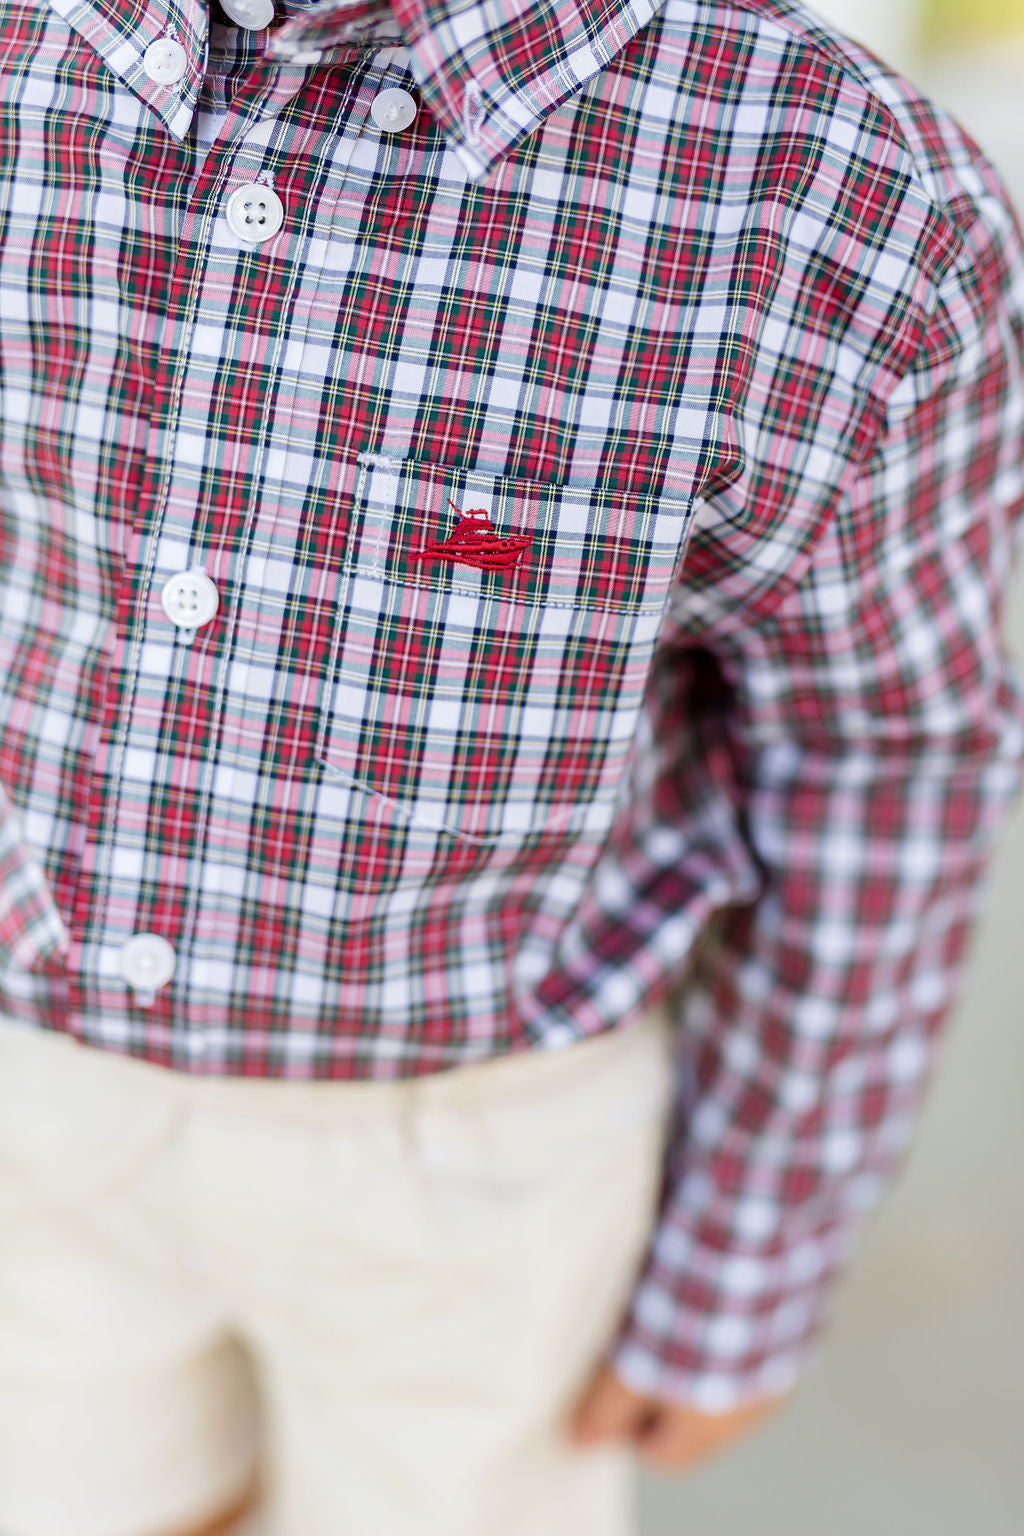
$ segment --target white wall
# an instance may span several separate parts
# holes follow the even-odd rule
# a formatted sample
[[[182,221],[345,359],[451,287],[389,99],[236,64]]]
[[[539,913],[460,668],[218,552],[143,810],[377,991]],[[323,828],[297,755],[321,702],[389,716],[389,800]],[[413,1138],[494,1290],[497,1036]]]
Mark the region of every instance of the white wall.
[[[913,68],[917,61],[917,35],[920,10],[918,0],[814,0],[810,3],[806,6],[838,28],[871,49],[888,63],[913,77]]]

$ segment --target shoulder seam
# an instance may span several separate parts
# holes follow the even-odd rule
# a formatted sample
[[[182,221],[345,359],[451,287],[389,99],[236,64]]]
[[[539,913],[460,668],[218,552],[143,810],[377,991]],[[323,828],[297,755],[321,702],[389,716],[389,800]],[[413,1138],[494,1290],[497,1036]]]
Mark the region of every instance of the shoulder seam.
[[[921,193],[957,234],[963,236],[978,217],[978,208],[968,192],[955,193],[948,199],[937,199],[929,185],[929,170],[912,144],[892,105],[880,93],[855,56],[845,50],[823,22],[819,22],[801,7],[784,0],[723,0],[720,10],[746,13],[756,21],[775,27],[824,61],[839,76],[856,88],[886,121],[892,140],[905,154]],[[903,79],[896,70],[891,70],[895,82]],[[971,215],[965,219],[965,204],[970,205]],[[880,67],[889,71],[890,66],[879,60]],[[916,90],[909,80],[905,84]]]

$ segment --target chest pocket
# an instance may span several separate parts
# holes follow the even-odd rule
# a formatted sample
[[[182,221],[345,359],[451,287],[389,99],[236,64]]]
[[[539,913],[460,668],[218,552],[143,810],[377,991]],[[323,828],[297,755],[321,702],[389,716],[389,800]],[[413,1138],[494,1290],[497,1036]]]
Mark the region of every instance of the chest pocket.
[[[362,457],[313,752],[324,768],[385,799],[409,820],[478,843],[518,841],[532,832],[576,826],[595,833],[610,826],[622,767],[633,737],[668,594],[684,548],[693,497],[562,486],[366,456]]]

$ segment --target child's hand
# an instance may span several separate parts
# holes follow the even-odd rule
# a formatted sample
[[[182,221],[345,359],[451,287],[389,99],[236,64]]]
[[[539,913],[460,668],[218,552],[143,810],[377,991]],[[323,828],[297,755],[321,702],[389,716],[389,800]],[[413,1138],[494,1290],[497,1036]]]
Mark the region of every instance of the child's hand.
[[[576,1407],[571,1432],[573,1441],[582,1448],[610,1440],[626,1440],[633,1443],[641,1457],[652,1466],[664,1470],[679,1470],[690,1467],[729,1445],[788,1399],[789,1394],[764,1398],[728,1412],[710,1414],[684,1405],[639,1396],[632,1392],[606,1364],[597,1371]]]

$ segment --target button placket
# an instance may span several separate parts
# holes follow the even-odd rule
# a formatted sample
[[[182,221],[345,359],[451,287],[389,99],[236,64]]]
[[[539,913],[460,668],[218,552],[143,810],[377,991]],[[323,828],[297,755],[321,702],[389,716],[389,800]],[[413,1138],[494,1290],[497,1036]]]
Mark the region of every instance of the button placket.
[[[168,304],[177,296],[189,313],[181,346],[174,354],[161,353],[151,376],[152,422],[148,439],[146,467],[139,483],[133,511],[133,526],[141,536],[140,554],[121,584],[116,604],[132,637],[123,660],[124,694],[105,699],[105,717],[117,721],[108,760],[114,792],[105,781],[102,793],[103,807],[97,819],[111,834],[96,839],[96,884],[78,887],[73,908],[73,928],[84,935],[109,923],[120,829],[130,792],[123,782],[130,751],[154,751],[151,723],[137,703],[141,688],[153,684],[143,678],[144,639],[136,623],[138,606],[154,575],[147,551],[151,540],[161,536],[172,509],[179,520],[183,513],[174,496],[178,473],[173,450],[157,420],[170,422],[171,437],[178,433],[185,404],[191,356],[191,327],[207,317],[194,281],[195,253],[183,251],[168,258],[167,285]],[[235,237],[213,229],[225,207],[224,170],[209,156],[190,187],[190,205],[207,249],[206,273],[235,266],[229,250]],[[140,967],[137,948],[128,951],[132,1006],[148,1009],[159,1005],[171,948],[158,934],[147,939]],[[167,833],[172,854],[201,845],[210,812],[206,799],[212,788],[214,756],[199,768],[193,801],[195,812],[179,839]],[[255,87],[251,109],[237,114],[243,133],[294,86],[276,84],[277,70],[254,67],[248,82]],[[233,164],[233,175],[253,182],[259,197],[281,204],[275,193],[255,181],[274,145],[242,146]],[[173,652],[174,639],[190,642],[197,631],[191,627],[169,632],[166,613],[149,608],[149,615],[165,640],[153,650]],[[222,714],[224,661],[218,653],[211,659],[212,735]],[[175,936],[183,944],[191,934],[199,891],[190,888]],[[105,981],[128,981],[122,967],[124,948],[115,941]],[[226,592],[220,600],[220,612],[229,630],[234,620]],[[172,530],[187,545],[195,527],[174,522]],[[159,574],[165,580],[181,560],[181,556]],[[196,434],[204,432],[207,422],[192,422]],[[90,786],[90,799],[100,791]]]

